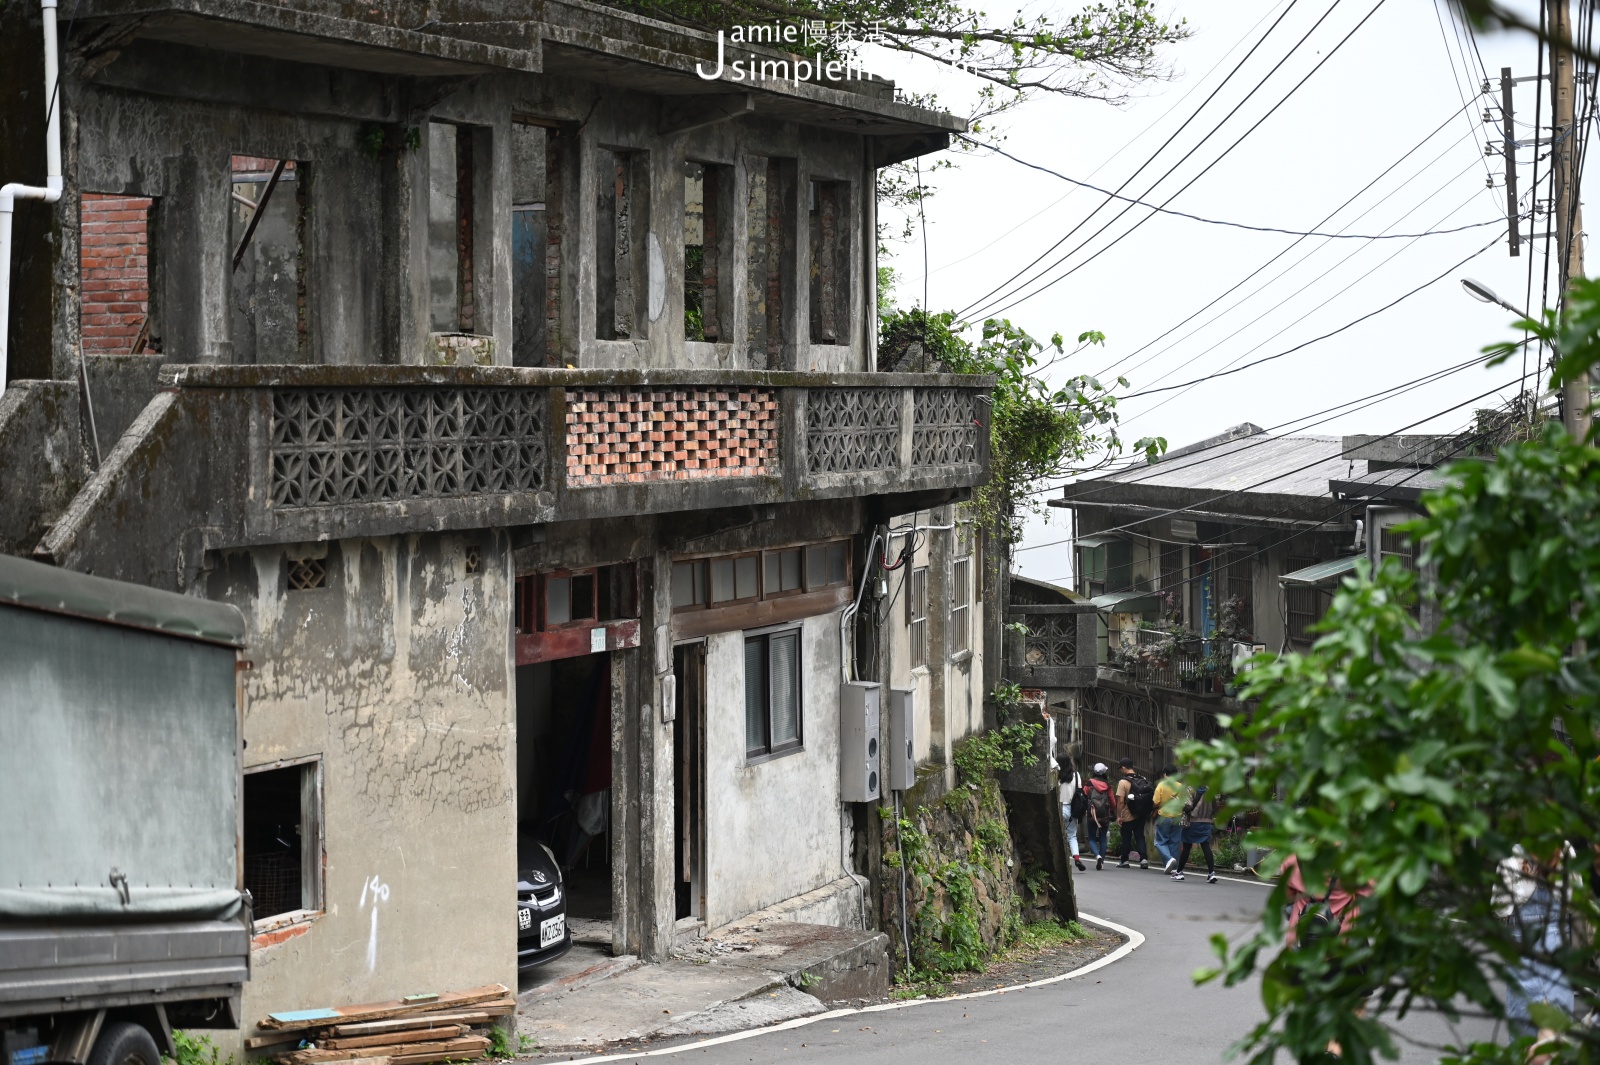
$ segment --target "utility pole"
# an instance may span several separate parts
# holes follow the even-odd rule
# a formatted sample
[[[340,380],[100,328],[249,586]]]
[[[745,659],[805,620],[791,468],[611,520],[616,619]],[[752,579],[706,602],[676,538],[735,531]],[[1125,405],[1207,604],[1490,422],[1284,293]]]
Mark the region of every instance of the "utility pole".
[[[1553,212],[1559,256],[1563,312],[1566,290],[1573,280],[1584,276],[1582,219],[1577,158],[1573,149],[1575,137],[1575,58],[1572,51],[1573,31],[1569,0],[1545,0],[1549,31],[1553,116],[1551,167]],[[1591,424],[1588,409],[1591,403],[1588,373],[1584,373],[1567,380],[1563,386],[1563,421],[1568,431],[1579,440],[1586,439]]]
[[[1503,149],[1508,227],[1509,255],[1516,258],[1520,253],[1520,221],[1518,217],[1518,203],[1516,161],[1516,143],[1513,116],[1513,89],[1515,84],[1510,67],[1503,67],[1501,74],[1502,115],[1504,136]]]

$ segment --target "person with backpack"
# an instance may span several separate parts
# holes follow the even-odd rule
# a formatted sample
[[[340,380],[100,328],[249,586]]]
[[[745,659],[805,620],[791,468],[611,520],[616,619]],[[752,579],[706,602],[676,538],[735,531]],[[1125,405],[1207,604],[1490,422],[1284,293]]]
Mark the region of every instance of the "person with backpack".
[[[1087,837],[1090,848],[1096,857],[1096,869],[1101,871],[1107,854],[1109,829],[1115,818],[1115,808],[1114,793],[1107,779],[1108,767],[1103,763],[1096,763],[1093,768],[1092,777],[1082,790],[1087,802]]]
[[[1131,855],[1138,852],[1141,869],[1148,869],[1148,847],[1144,838],[1148,820],[1154,808],[1154,785],[1135,768],[1132,758],[1123,758],[1120,763],[1122,778],[1117,784],[1116,799],[1117,819],[1121,841],[1118,868],[1129,868]]]
[[[1184,804],[1187,790],[1178,775],[1178,767],[1171,762],[1161,768],[1162,779],[1157,785],[1152,799],[1155,815],[1154,846],[1159,856],[1164,860],[1163,871],[1171,875],[1178,864],[1178,854],[1181,843]]]
[[[1181,844],[1176,871],[1171,874],[1174,881],[1184,880],[1184,870],[1189,860],[1194,845],[1199,845],[1206,860],[1207,868],[1207,883],[1215,885],[1218,881],[1215,868],[1215,857],[1211,841],[1217,803],[1208,796],[1208,787],[1188,788],[1188,798],[1183,808]]]
[[[1073,863],[1078,871],[1086,871],[1080,855],[1079,827],[1085,823],[1088,807],[1088,801],[1084,791],[1082,779],[1077,772],[1074,762],[1070,770],[1062,773],[1060,788],[1060,799],[1066,834]]]

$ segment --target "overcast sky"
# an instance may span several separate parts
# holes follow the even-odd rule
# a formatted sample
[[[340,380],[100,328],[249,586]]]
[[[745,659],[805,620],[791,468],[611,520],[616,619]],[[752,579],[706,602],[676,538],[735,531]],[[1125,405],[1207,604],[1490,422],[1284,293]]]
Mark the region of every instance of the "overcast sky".
[[[1458,431],[1495,398],[1467,401],[1500,385],[1512,397],[1522,365],[1469,368],[1380,402],[1315,420],[1313,414],[1471,359],[1485,343],[1509,336],[1509,314],[1468,298],[1456,278],[1474,276],[1514,304],[1524,305],[1533,263],[1533,305],[1540,300],[1544,240],[1514,259],[1506,251],[1501,158],[1484,155],[1484,144],[1499,137],[1481,118],[1485,106],[1498,107],[1499,68],[1533,76],[1539,53],[1527,36],[1481,35],[1476,44],[1495,84],[1493,98],[1481,97],[1478,58],[1452,22],[1443,0],[1385,0],[1337,53],[1269,117],[1262,118],[1374,8],[1375,0],[1181,0],[1165,9],[1188,20],[1194,36],[1168,51],[1173,80],[1138,87],[1130,105],[1042,97],[1003,120],[1007,152],[1105,189],[1115,189],[1192,113],[1287,7],[1284,20],[1193,123],[1124,192],[1161,202],[1248,130],[1250,135],[1169,207],[1209,218],[1281,229],[1408,234],[1499,220],[1501,224],[1409,240],[1298,239],[1156,215],[1077,272],[1033,295],[1037,283],[987,305],[1040,337],[1100,329],[1108,341],[1061,363],[1051,372],[1124,374],[1132,391],[1185,382],[1286,350],[1363,317],[1448,270],[1448,277],[1340,334],[1256,367],[1184,390],[1130,399],[1120,407],[1126,439],[1159,434],[1174,448],[1243,422],[1333,436],[1355,433]],[[977,151],[932,178],[938,192],[927,202],[927,300],[934,309],[965,308],[1042,253],[1099,207],[1091,222],[1039,264],[1047,265],[1104,225],[1125,205],[990,153]],[[970,88],[964,77],[880,61],[876,67],[913,91],[939,91],[954,111]],[[924,247],[916,240],[892,248],[901,306],[922,302]],[[1216,125],[1325,13],[1326,20],[1230,120],[1152,193],[1148,185]],[[1017,570],[1038,579],[1066,579],[1071,564],[1065,545],[1018,551]],[[1042,279],[1051,280],[1151,214],[1136,207]],[[1024,547],[1065,538],[1065,510],[1030,523]],[[1536,83],[1515,90],[1520,136],[1531,139]],[[1416,150],[1343,211],[1327,216],[1412,149]],[[1522,151],[1519,182],[1526,204],[1533,152]],[[1231,294],[1226,291],[1284,250],[1288,252]],[[1449,268],[1493,243],[1463,267]]]

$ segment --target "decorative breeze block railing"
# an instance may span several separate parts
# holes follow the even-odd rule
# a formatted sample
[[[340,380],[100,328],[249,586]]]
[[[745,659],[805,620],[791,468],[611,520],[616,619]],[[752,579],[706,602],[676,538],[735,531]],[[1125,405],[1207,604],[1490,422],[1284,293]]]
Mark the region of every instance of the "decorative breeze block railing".
[[[901,393],[899,389],[860,388],[856,389],[810,389],[806,407],[807,466],[810,474],[887,470],[897,468],[901,419]]]
[[[290,508],[542,490],[547,477],[546,394],[542,389],[464,387],[413,388],[283,389],[273,393],[270,434],[270,493],[273,506]]]
[[[1071,667],[1079,665],[1077,657],[1077,614],[1038,614],[1022,612],[1021,617],[1028,630],[1023,640],[1023,663],[1031,667]]]
[[[946,388],[920,388],[915,390],[912,453],[912,465],[917,467],[958,465],[977,462],[979,422],[976,409],[976,399],[972,391]]]
[[[771,389],[677,390],[634,388],[566,391],[566,473],[568,485],[575,487],[642,482],[767,475],[777,473],[778,401]]]

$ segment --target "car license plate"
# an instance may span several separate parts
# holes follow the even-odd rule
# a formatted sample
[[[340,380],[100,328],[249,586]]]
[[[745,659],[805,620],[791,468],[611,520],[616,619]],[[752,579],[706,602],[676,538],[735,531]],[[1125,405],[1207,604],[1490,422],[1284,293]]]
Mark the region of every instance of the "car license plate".
[[[518,923],[519,931],[530,930],[532,927],[533,919],[532,910],[525,908],[519,908],[518,915]]]
[[[541,948],[547,947],[562,940],[565,933],[565,915],[559,915],[542,922],[540,928],[540,944]]]

